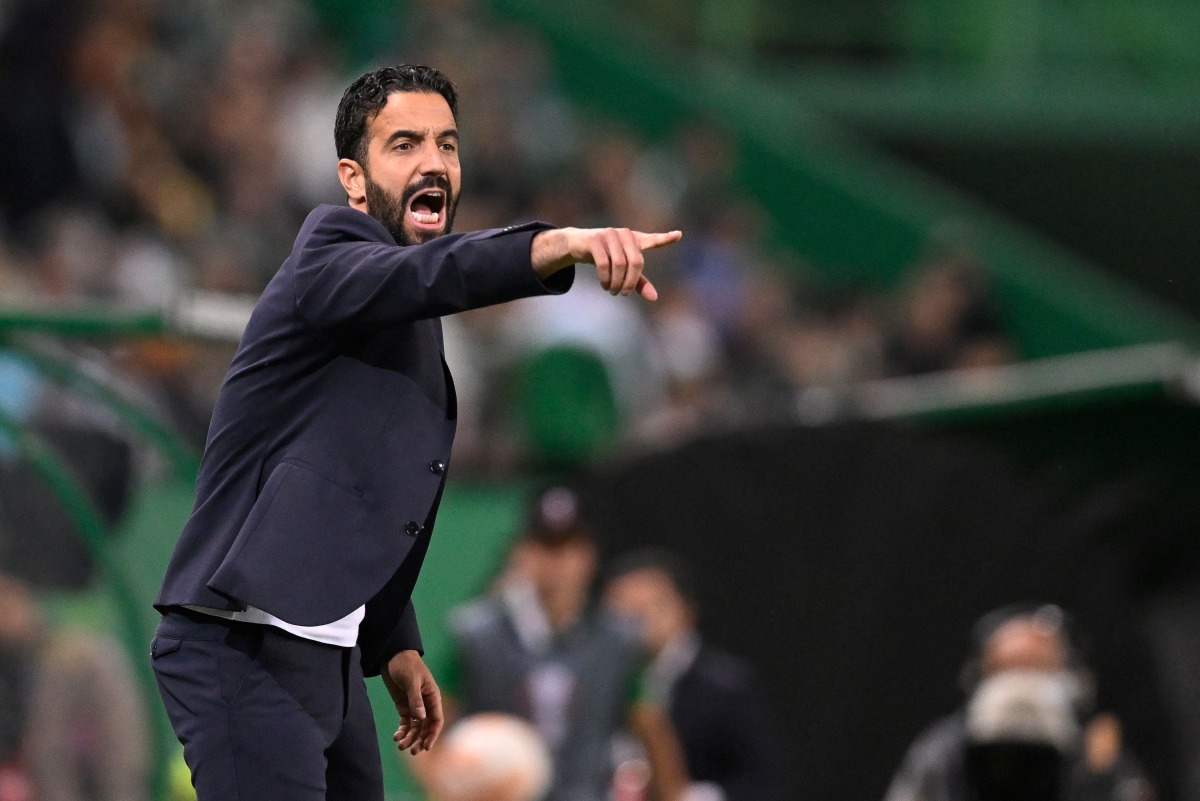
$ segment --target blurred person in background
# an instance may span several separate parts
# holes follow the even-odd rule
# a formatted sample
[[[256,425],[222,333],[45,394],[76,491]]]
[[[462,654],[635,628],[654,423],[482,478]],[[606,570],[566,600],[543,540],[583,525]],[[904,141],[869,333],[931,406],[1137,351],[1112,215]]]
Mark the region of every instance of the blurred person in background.
[[[101,633],[68,628],[53,630],[45,624],[29,587],[14,577],[0,573],[0,801],[139,801],[145,798],[150,765],[150,752],[145,709],[127,656],[117,643]]]
[[[725,351],[717,330],[700,312],[684,287],[673,281],[661,300],[649,314],[650,339],[654,344],[656,367],[662,374],[663,389],[659,402],[646,412],[632,419],[633,440],[643,445],[664,448],[676,445],[730,418],[734,405],[732,388],[725,372]]]
[[[645,693],[665,705],[680,739],[691,783],[685,797],[689,801],[768,801],[779,798],[780,745],[773,733],[766,705],[748,665],[736,657],[703,644],[697,626],[699,613],[695,579],[686,564],[674,553],[646,549],[621,556],[608,569],[602,596],[607,607],[636,621],[651,659],[643,678]]]
[[[642,744],[650,768],[649,781],[656,801],[681,801],[686,779],[682,753],[663,709],[637,694],[637,679],[646,657],[635,631],[605,609],[590,602],[590,591],[597,564],[597,546],[573,491],[560,485],[537,494],[496,593],[457,608],[451,615],[456,664],[444,686],[457,715],[502,711],[530,721],[551,748],[555,774],[548,801],[607,801],[612,793],[630,792],[623,782],[645,780],[618,769],[614,752],[618,734],[627,727]],[[643,787],[631,791],[640,798]]]
[[[1014,361],[1016,354],[1002,324],[987,275],[970,246],[951,238],[950,233],[938,232],[926,255],[912,267],[908,284],[901,296],[899,310],[884,344],[883,355],[885,371],[892,376],[912,375],[950,369],[994,366]]]
[[[417,779],[430,795],[430,801],[541,801],[549,789],[553,771],[550,753],[542,737],[530,723],[518,717],[502,713],[487,712],[460,719],[450,726],[436,749],[425,754],[411,763]]]
[[[963,670],[963,682],[969,693],[965,707],[930,727],[910,747],[884,801],[1154,801],[1156,794],[1136,763],[1122,746],[1121,725],[1111,713],[1095,713],[1092,680],[1071,639],[1067,617],[1061,608],[1051,605],[1023,604],[1000,608],[981,618],[973,629],[975,651]]]
[[[137,801],[147,798],[152,752],[146,723],[149,712],[140,693],[127,653],[114,639],[93,632],[70,629],[56,634],[44,650],[37,684],[33,691],[29,736],[29,751],[37,797],[43,801]]]
[[[27,801],[32,798],[32,778],[26,744],[33,688],[36,681],[38,648],[44,633],[33,599],[25,584],[7,575],[0,574],[0,801]]]

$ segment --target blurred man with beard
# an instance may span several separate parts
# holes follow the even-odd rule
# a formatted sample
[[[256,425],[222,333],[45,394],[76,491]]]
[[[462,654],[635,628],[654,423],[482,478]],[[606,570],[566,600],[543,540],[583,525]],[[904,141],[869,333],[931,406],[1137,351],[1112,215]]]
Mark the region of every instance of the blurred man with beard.
[[[381,675],[400,717],[396,746],[414,753],[432,747],[443,726],[441,694],[424,661],[411,593],[427,549],[447,472],[456,419],[455,391],[443,355],[440,316],[523,297],[566,292],[576,263],[592,263],[609,293],[655,299],[655,288],[643,277],[644,251],[674,243],[681,233],[649,234],[619,228],[574,229],[535,223],[464,234],[450,234],[461,186],[456,90],[444,75],[428,67],[406,65],[367,72],[346,89],[334,122],[339,175],[349,206],[320,206],[304,222],[291,253],[261,295],[216,403],[198,481],[196,506],[181,535],[155,605],[164,614],[151,648],[159,687],[201,801],[382,800],[381,766],[363,677]]]
[[[737,657],[702,642],[699,630],[698,583],[688,565],[675,553],[648,548],[622,555],[609,566],[603,592],[605,605],[635,621],[652,661],[644,672],[645,693],[663,703],[677,732],[692,783],[684,801],[771,801],[780,797],[779,774],[784,755],[768,713],[768,706],[750,666]]]

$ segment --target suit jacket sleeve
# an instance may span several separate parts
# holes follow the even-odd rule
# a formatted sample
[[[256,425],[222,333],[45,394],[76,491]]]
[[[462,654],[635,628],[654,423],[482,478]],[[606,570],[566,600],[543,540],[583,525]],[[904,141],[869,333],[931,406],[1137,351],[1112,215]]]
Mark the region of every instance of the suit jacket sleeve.
[[[414,605],[408,600],[398,618],[393,618],[395,624],[380,630],[374,626],[364,624],[365,628],[360,630],[359,644],[361,649],[360,657],[364,676],[369,678],[380,674],[392,657],[403,650],[415,650],[419,653],[424,654],[423,642],[417,620]],[[368,604],[368,617],[379,611],[372,608],[374,600]]]
[[[298,310],[314,327],[338,335],[355,337],[420,319],[432,318],[524,297],[565,292],[574,280],[574,268],[562,269],[543,284],[531,268],[530,249],[534,234],[553,227],[542,223],[443,236],[416,246],[396,246],[384,227],[369,215],[348,207],[331,207],[316,223],[303,243],[295,272],[295,297]]]

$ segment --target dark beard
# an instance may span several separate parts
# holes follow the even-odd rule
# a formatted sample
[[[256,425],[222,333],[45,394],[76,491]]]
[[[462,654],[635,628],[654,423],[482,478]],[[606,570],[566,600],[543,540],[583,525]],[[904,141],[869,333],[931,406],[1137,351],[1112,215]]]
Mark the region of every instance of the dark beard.
[[[366,197],[369,214],[383,224],[399,245],[415,245],[430,241],[438,236],[451,232],[457,205],[457,198],[453,196],[448,180],[443,177],[426,177],[408,186],[402,195],[398,197],[372,181],[368,172],[364,175]],[[445,224],[440,232],[410,231],[405,225],[409,203],[417,193],[431,189],[440,189],[445,195],[445,202],[442,212],[445,218]]]

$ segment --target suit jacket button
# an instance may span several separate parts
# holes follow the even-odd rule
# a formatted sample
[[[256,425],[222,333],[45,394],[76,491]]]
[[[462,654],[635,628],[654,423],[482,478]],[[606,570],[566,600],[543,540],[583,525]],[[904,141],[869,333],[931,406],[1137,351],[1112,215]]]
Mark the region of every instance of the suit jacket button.
[[[434,460],[429,465],[430,472],[437,475],[444,473],[446,467],[444,462],[440,460]]]
[[[421,533],[422,529],[421,525],[415,521],[410,521],[405,524],[405,533],[414,537]]]

